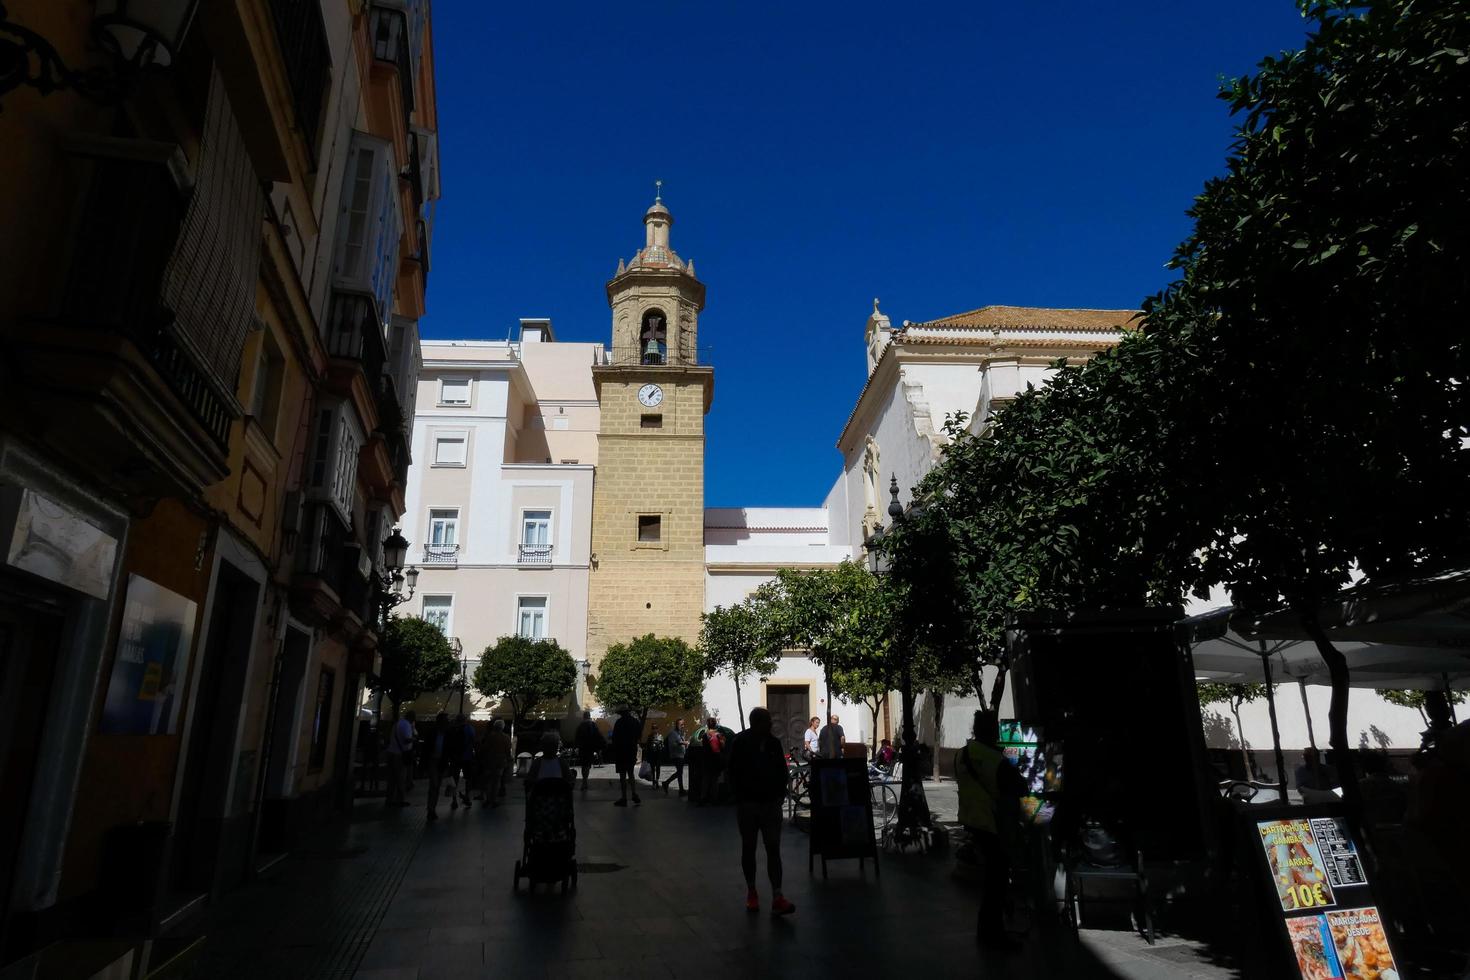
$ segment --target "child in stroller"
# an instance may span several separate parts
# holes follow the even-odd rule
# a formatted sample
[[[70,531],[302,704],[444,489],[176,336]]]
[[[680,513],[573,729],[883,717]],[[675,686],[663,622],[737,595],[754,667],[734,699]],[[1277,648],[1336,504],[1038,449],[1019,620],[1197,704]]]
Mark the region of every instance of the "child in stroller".
[[[575,771],[558,757],[559,739],[554,731],[542,735],[540,754],[533,762],[526,779],[526,810],[522,859],[516,862],[513,887],[517,887],[523,877],[534,884],[560,881],[563,893],[570,887],[575,888],[577,873],[575,854],[576,834],[570,782],[575,778]]]

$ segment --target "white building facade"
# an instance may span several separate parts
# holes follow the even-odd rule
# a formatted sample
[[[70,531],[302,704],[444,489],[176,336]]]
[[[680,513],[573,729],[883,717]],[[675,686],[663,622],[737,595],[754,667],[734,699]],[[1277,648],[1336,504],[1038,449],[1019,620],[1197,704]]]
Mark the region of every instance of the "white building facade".
[[[591,387],[590,366],[604,354],[602,344],[556,343],[549,320],[522,320],[519,342],[425,341],[413,435],[414,466],[407,491],[403,533],[414,545],[408,559],[420,569],[417,591],[405,610],[438,624],[460,646],[466,674],[471,678],[483,650],[501,637],[514,634],[554,639],[580,663],[585,656],[593,478],[596,464],[598,409]],[[471,690],[465,705],[483,716],[487,707]]]

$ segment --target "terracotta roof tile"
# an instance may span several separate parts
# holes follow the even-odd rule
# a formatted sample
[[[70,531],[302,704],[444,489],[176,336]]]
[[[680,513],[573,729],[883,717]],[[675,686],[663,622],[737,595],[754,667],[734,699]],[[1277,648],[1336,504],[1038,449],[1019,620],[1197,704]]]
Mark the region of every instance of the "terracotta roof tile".
[[[1086,330],[1106,332],[1137,328],[1136,318],[1141,311],[1132,310],[1055,309],[993,305],[912,325],[924,327],[952,327],[982,329],[1016,329],[1021,328],[1063,330]]]

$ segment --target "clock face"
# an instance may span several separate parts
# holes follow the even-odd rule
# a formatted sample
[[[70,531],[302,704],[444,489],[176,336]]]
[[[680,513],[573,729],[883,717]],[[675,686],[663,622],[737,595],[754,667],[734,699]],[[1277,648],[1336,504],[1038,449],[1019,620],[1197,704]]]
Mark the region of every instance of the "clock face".
[[[650,383],[641,387],[638,392],[638,400],[643,406],[651,408],[660,405],[663,399],[663,393],[661,389],[658,385]]]

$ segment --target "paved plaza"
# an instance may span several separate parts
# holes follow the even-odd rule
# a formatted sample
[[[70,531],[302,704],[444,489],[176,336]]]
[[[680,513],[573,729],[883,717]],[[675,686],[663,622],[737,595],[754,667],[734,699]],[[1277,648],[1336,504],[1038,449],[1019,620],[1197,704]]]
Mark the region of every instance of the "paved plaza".
[[[954,876],[952,853],[883,855],[881,876],[853,861],[832,862],[827,879],[807,872],[807,836],[788,825],[783,837],[787,895],[798,905],[796,915],[781,919],[746,913],[732,809],[695,809],[673,795],[645,789],[641,808],[614,808],[615,783],[595,776],[587,794],[576,792],[580,877],[576,891],[564,895],[556,887],[512,890],[512,867],[519,854],[524,809],[518,784],[499,809],[441,810],[438,822],[427,823],[422,780],[415,785],[414,806],[389,812],[378,799],[358,802],[352,823],[321,837],[221,903],[215,911],[199,976],[387,980],[431,980],[479,977],[772,977],[865,976],[1165,977],[1229,975],[1199,964],[1196,952],[1167,938],[1151,949],[1127,933],[1088,933],[1080,940],[1062,929],[1034,930],[1021,951],[1009,955],[982,950],[974,940],[977,895],[972,884]],[[952,803],[942,786],[932,794],[941,817]],[[769,906],[762,855],[762,900]]]

